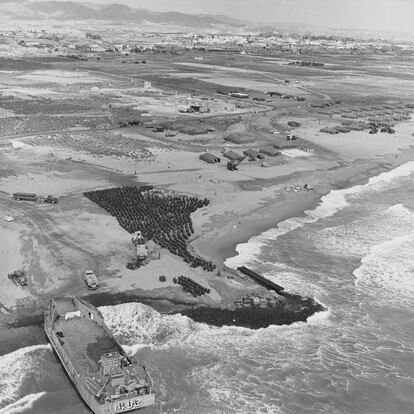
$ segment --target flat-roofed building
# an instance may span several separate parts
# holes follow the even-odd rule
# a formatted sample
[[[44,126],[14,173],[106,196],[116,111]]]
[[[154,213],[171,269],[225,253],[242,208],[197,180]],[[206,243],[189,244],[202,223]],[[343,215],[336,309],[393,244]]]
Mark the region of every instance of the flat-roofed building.
[[[210,153],[204,153],[199,156],[199,159],[211,164],[220,163],[220,158]]]

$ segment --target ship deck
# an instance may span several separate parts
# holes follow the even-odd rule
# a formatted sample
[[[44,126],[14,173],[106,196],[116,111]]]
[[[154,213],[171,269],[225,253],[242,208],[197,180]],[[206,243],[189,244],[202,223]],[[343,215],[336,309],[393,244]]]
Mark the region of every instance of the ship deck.
[[[99,370],[99,366],[98,362],[103,354],[111,352],[120,352],[120,348],[113,338],[107,334],[103,328],[95,323],[91,320],[84,318],[76,318],[72,319],[56,321],[54,328],[54,332],[63,332],[63,347],[78,372],[87,375],[94,374]]]

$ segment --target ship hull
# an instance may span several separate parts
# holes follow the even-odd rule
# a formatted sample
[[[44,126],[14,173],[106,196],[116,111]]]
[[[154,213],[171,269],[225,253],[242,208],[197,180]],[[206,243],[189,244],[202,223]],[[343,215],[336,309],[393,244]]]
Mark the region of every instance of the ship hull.
[[[154,393],[136,396],[129,398],[124,398],[117,400],[106,401],[102,404],[98,403],[94,395],[87,390],[87,385],[85,379],[76,369],[74,365],[71,362],[69,356],[61,345],[55,331],[47,324],[45,315],[45,320],[44,329],[46,336],[65,371],[80,396],[94,414],[115,414],[135,411],[155,404],[155,395]]]

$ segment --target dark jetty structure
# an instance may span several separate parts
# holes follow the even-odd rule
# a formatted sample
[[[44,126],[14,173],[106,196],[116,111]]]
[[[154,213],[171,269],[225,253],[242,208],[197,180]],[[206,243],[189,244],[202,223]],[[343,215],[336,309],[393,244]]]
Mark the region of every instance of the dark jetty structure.
[[[270,306],[263,307],[259,306],[248,307],[224,308],[196,307],[177,312],[189,317],[195,321],[209,324],[215,326],[239,326],[254,329],[266,328],[271,325],[278,325],[291,324],[295,322],[305,322],[307,318],[318,312],[326,310],[322,305],[311,298],[306,298],[285,292],[283,287],[267,279],[255,272],[243,266],[238,268],[239,271],[251,277],[260,284],[268,289],[277,293],[281,297],[280,301],[276,301]]]
[[[248,268],[244,266],[240,267],[239,266],[237,270],[249,276],[265,287],[270,290],[274,290],[277,294],[283,295],[284,288],[281,286],[267,279],[255,272]]]
[[[184,310],[177,312],[190,318],[197,322],[204,323],[214,326],[234,326],[245,327],[251,329],[258,329],[265,328],[271,325],[288,325],[297,322],[305,322],[309,317],[318,312],[326,310],[322,305],[311,298],[303,298],[297,295],[285,294],[286,301],[271,308],[249,308],[229,309],[221,308],[199,307]]]
[[[207,271],[213,271],[216,267],[212,262],[196,256],[188,251],[188,240],[194,232],[191,215],[196,210],[209,205],[209,200],[181,195],[171,195],[159,190],[155,190],[153,186],[126,186],[94,191],[84,193],[84,196],[97,204],[117,219],[120,225],[131,234],[139,230],[147,240],[152,240],[160,246],[167,249],[173,254],[182,257],[184,261],[194,267],[200,266]]]

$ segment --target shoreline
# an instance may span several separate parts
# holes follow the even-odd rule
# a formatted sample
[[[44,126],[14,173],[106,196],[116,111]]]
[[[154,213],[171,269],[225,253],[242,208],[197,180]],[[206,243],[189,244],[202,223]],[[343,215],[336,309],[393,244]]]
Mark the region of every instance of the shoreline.
[[[351,162],[344,162],[340,160],[325,162],[320,161],[308,170],[287,171],[285,175],[270,176],[266,179],[256,179],[255,185],[250,186],[251,182],[245,180],[233,181],[222,189],[222,193],[217,196],[214,192],[215,181],[205,189],[214,193],[212,207],[206,216],[200,215],[194,219],[194,225],[198,224],[195,238],[189,242],[189,247],[202,257],[207,258],[218,264],[218,269],[225,271],[230,279],[236,272],[224,264],[226,260],[238,254],[237,247],[271,229],[277,228],[279,224],[291,218],[306,216],[306,211],[314,209],[321,203],[321,199],[332,191],[367,183],[370,178],[391,170],[413,159],[414,152],[412,148],[401,155],[391,154],[367,160],[362,159]],[[123,292],[110,290],[102,291],[103,296],[124,294],[137,300],[144,297],[152,301],[151,306],[163,313],[181,309],[187,309],[193,306],[206,306],[205,302],[182,304],[177,303],[183,294],[167,286],[165,292],[159,295],[156,287],[143,284],[135,287],[127,283],[135,283],[132,279],[122,286]],[[253,288],[254,284],[237,280],[233,283],[199,272],[198,277],[202,280],[207,277],[212,286],[217,288],[218,298],[206,305],[211,308],[218,307],[224,308]],[[294,193],[284,191],[284,186],[294,182],[309,182],[316,190]],[[22,308],[15,312],[2,316],[1,321],[18,320],[23,311],[33,310],[36,305],[22,302]],[[92,212],[106,218],[104,222],[113,225],[114,234],[121,240],[124,236],[113,219],[93,208]],[[124,183],[126,174],[128,182],[132,179],[136,184],[136,177],[124,172],[113,171],[113,184]],[[74,290],[70,286],[56,291],[53,295],[70,295],[81,296],[79,286]],[[185,263],[180,262],[174,270],[177,274],[189,270]],[[175,187],[174,177],[166,187],[178,192],[186,193],[184,189]],[[90,162],[87,167],[77,164],[81,170],[95,173],[91,167],[98,167]],[[154,175],[147,183],[162,186],[155,181]],[[114,301],[108,298],[99,305],[110,304]],[[83,211],[84,206],[82,198],[79,204],[79,211]],[[98,183],[99,187],[108,185],[107,181]],[[185,154],[174,154],[181,159]],[[233,189],[235,199],[228,191]],[[105,166],[105,170],[111,170],[110,166]],[[193,185],[194,181],[189,181],[188,185]],[[164,178],[156,176],[162,182]],[[162,159],[160,163],[166,162]],[[67,189],[73,191],[72,187]]]
[[[413,159],[414,150],[397,159],[392,159],[385,157],[364,164],[362,170],[347,177],[343,177],[333,185],[326,182],[324,187],[312,193],[299,193],[294,195],[301,197],[301,202],[293,203],[278,199],[269,200],[263,205],[248,214],[248,219],[232,233],[223,235],[210,244],[209,249],[202,249],[204,241],[197,246],[203,255],[210,254],[212,259],[219,260],[224,267],[231,270],[224,265],[224,261],[237,253],[237,244],[244,243],[268,230],[276,227],[285,220],[295,217],[304,217],[306,210],[312,210],[320,204],[322,198],[332,190],[344,189],[367,183],[371,177],[377,176],[383,172],[390,171]],[[187,303],[178,299],[155,296],[148,290],[145,295],[134,290],[124,292],[103,292],[96,295],[90,302],[96,306],[114,305],[122,303],[139,301],[153,308],[163,314],[180,313],[189,317],[194,316],[194,321],[220,326],[227,325],[226,321],[236,319],[234,326],[244,326],[251,329],[258,329],[273,325],[277,326],[290,325],[296,322],[305,322],[310,318],[328,309],[313,298],[300,297],[298,301],[312,301],[311,306],[302,309],[298,312],[285,313],[281,319],[270,309],[263,313],[260,309],[252,309],[234,318],[233,310],[226,307],[224,301],[220,302],[219,307],[212,305]],[[2,345],[4,349],[11,351],[20,347],[20,333],[28,329],[33,335],[33,340],[28,340],[25,345],[42,342],[40,325],[43,315],[20,316],[15,319],[15,324],[5,323],[9,332],[10,337]],[[277,208],[278,204],[286,202],[285,209]],[[243,217],[236,217],[239,222]],[[202,317],[196,314],[201,311]],[[257,217],[260,213],[265,217]],[[207,308],[208,312],[202,311]]]
[[[207,239],[201,241],[201,234],[189,243],[192,249],[202,256],[218,261],[220,265],[227,269],[229,269],[225,264],[226,260],[238,255],[237,246],[240,244],[248,244],[250,240],[261,235],[267,231],[278,228],[279,224],[289,219],[306,217],[306,211],[311,211],[320,205],[323,197],[336,190],[349,189],[358,185],[364,185],[369,182],[370,178],[375,177],[382,173],[390,171],[414,159],[414,150],[410,150],[411,153],[405,154],[396,158],[394,154],[389,154],[377,160],[371,160],[374,165],[344,179],[339,180],[333,185],[325,184],[326,189],[312,192],[311,198],[307,200],[302,198],[301,203],[293,204],[287,201],[285,206],[281,205],[281,201],[276,199],[270,200],[266,205],[254,210],[247,216],[238,217],[237,224],[232,220],[231,224],[238,226],[233,232],[222,235],[214,239],[214,243]],[[260,214],[265,217],[255,218],[249,218]],[[295,194],[300,197],[303,194]]]
[[[314,208],[319,204],[321,199],[325,194],[316,192],[309,199],[293,207],[289,204],[280,208],[275,212],[275,207],[280,207],[278,201],[271,201],[265,206],[261,207],[250,214],[250,216],[263,213],[264,217],[258,218],[249,218],[243,217],[239,219],[244,221],[237,224],[237,228],[232,232],[224,235],[214,240],[214,244],[211,244],[207,241],[198,242],[198,237],[194,240],[190,242],[192,248],[203,256],[209,257],[214,260],[218,260],[222,266],[225,266],[225,261],[238,253],[236,249],[239,244],[248,243],[249,240],[267,231],[277,227],[280,223],[290,218],[304,216],[306,210]],[[197,243],[196,247],[193,243]]]

